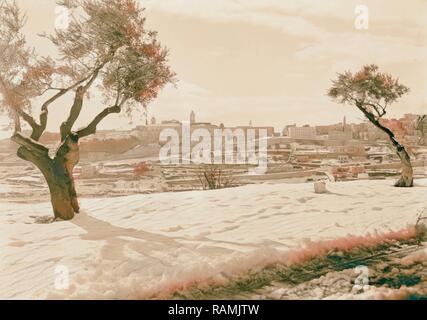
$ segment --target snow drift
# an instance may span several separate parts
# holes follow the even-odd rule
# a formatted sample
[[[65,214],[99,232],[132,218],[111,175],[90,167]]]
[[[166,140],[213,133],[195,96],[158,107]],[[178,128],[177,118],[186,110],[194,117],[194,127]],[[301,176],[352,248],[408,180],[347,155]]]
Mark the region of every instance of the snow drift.
[[[82,213],[72,221],[43,224],[35,223],[51,213],[50,203],[30,204],[12,204],[3,199],[0,203],[0,298],[51,298],[56,299],[118,298],[127,299],[164,298],[175,290],[182,290],[196,283],[220,283],[235,275],[276,262],[289,264],[303,261],[333,248],[348,249],[361,244],[372,245],[390,239],[405,239],[414,236],[413,226],[419,213],[426,205],[427,180],[419,180],[414,188],[394,188],[389,180],[377,181],[359,181],[328,184],[328,194],[314,194],[313,184],[261,184],[221,190],[150,194],[113,198],[82,199]],[[69,288],[64,290],[55,288],[58,265],[69,269]]]

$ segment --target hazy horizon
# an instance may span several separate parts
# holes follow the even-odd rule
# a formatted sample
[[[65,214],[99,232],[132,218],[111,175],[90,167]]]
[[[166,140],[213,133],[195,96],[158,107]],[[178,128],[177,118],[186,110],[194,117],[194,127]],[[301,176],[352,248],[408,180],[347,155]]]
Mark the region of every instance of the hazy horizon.
[[[389,107],[388,118],[399,117],[406,113],[425,113],[427,102],[426,92],[427,86],[426,40],[427,30],[427,3],[421,0],[391,1],[366,0],[363,4],[369,8],[369,29],[360,31],[354,27],[356,16],[355,9],[359,1],[344,1],[332,0],[319,2],[313,0],[293,1],[253,0],[246,1],[218,0],[145,0],[140,2],[146,9],[147,27],[158,31],[159,41],[170,50],[170,64],[179,79],[176,89],[171,86],[164,89],[156,100],[149,105],[149,117],[155,116],[158,121],[171,119],[187,120],[191,110],[195,110],[198,121],[229,125],[247,125],[251,119],[254,126],[274,126],[278,132],[287,124],[312,125],[339,123],[345,115],[348,122],[361,122],[364,116],[354,107],[340,105],[330,100],[325,93],[336,73],[348,70],[356,70],[365,64],[376,63],[382,70],[400,78],[401,82],[411,88],[411,92],[397,103]],[[17,0],[18,5],[27,12],[28,22],[25,28],[28,43],[36,48],[37,53],[55,56],[55,51],[48,41],[37,36],[43,32],[53,32],[57,17],[54,0]],[[71,106],[72,96],[68,95],[50,108],[48,131],[57,131],[65,110]],[[145,123],[145,119],[140,114],[130,124],[128,119],[115,115],[105,120],[98,129],[124,129]],[[85,102],[86,111],[78,121],[76,127],[84,125],[103,107],[94,91],[95,98]],[[3,126],[0,138],[8,134]],[[35,104],[34,112],[39,113],[39,105]],[[0,125],[6,124],[4,118]]]

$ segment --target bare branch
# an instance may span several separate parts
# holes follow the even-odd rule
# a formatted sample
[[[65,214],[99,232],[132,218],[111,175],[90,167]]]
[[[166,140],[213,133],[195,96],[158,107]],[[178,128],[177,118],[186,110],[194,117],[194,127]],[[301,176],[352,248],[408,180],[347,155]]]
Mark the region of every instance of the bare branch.
[[[72,128],[75,122],[78,118],[80,114],[83,105],[83,101],[84,95],[94,82],[98,76],[101,69],[110,61],[107,59],[96,68],[95,68],[92,75],[86,84],[77,88],[73,104],[70,110],[69,116],[66,121],[61,124],[60,129],[61,137],[61,141],[64,141],[67,135],[71,133]],[[110,58],[115,54],[111,53]]]
[[[106,108],[94,118],[94,120],[86,127],[77,131],[76,133],[80,139],[81,138],[96,133],[97,125],[106,117],[110,114],[116,113],[120,113],[121,109],[121,107],[116,105],[116,106]]]
[[[46,128],[47,124],[48,116],[48,106],[58,99],[84,82],[91,78],[91,75],[89,75],[70,86],[66,88],[62,89],[48,100],[44,102],[41,108],[41,112],[39,117],[40,119],[40,123],[39,127],[35,130],[34,129],[31,138],[37,141],[38,141]]]
[[[60,129],[61,137],[61,141],[64,141],[66,137],[71,131],[72,127],[80,114],[83,105],[84,87],[80,86],[77,90],[75,96],[73,104],[70,110],[70,113],[66,121],[61,124]]]
[[[386,104],[384,107],[378,104],[371,103],[367,102],[363,102],[364,105],[369,106],[373,108],[377,114],[378,118],[379,118],[383,117],[386,113]]]
[[[31,127],[33,129],[38,128],[36,127],[40,127],[39,126],[34,118],[23,110],[18,108],[16,109],[14,109],[18,115],[22,117],[22,119],[26,121]]]
[[[12,136],[11,140],[20,145],[36,153],[44,156],[48,156],[49,149],[44,146],[33,139],[24,137],[21,133],[16,133]]]

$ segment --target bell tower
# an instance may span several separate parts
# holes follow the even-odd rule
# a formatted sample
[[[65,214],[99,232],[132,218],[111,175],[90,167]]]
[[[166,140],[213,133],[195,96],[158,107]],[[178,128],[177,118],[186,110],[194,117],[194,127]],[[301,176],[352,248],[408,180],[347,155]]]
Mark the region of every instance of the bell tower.
[[[194,111],[191,111],[190,116],[190,124],[194,124],[196,122],[196,118],[195,113]]]

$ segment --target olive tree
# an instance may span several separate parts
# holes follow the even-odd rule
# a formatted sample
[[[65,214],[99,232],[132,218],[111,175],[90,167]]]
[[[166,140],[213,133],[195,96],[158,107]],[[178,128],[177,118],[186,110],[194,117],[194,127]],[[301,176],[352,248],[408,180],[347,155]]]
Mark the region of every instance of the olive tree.
[[[34,48],[29,48],[22,32],[26,19],[15,2],[2,0],[0,6],[0,110],[10,116],[14,125],[14,133],[11,139],[19,145],[17,156],[32,163],[41,171],[49,187],[54,216],[66,220],[72,219],[79,209],[72,172],[79,159],[79,140],[95,133],[100,122],[112,114],[124,113],[131,116],[133,110],[144,107],[157,96],[160,89],[175,79],[175,75],[170,69],[167,63],[168,51],[158,42],[156,33],[145,28],[144,9],[139,6],[136,0],[65,0],[57,3],[70,10],[70,19],[67,29],[57,29],[51,34],[40,35],[52,43],[58,52],[55,58],[38,56]],[[46,129],[51,105],[63,108],[64,120],[57,126],[60,133],[60,145],[52,156],[47,147],[39,142]],[[88,110],[87,102],[89,94],[89,89],[94,86],[102,93],[104,109],[82,128],[74,129],[75,121]],[[31,134],[25,137],[20,127],[23,122],[30,127]],[[62,105],[65,95],[73,95],[72,105]]]
[[[381,123],[381,119],[386,115],[388,107],[395,102],[405,94],[409,92],[409,88],[399,83],[399,80],[388,74],[380,72],[377,65],[365,65],[360,71],[353,73],[349,71],[337,74],[337,79],[332,82],[332,86],[328,91],[329,96],[339,103],[352,105],[359,109],[372,124],[386,134],[389,138],[402,164],[402,170],[400,179],[395,184],[396,187],[413,187],[413,172],[410,157],[404,146],[396,138],[392,130]]]

